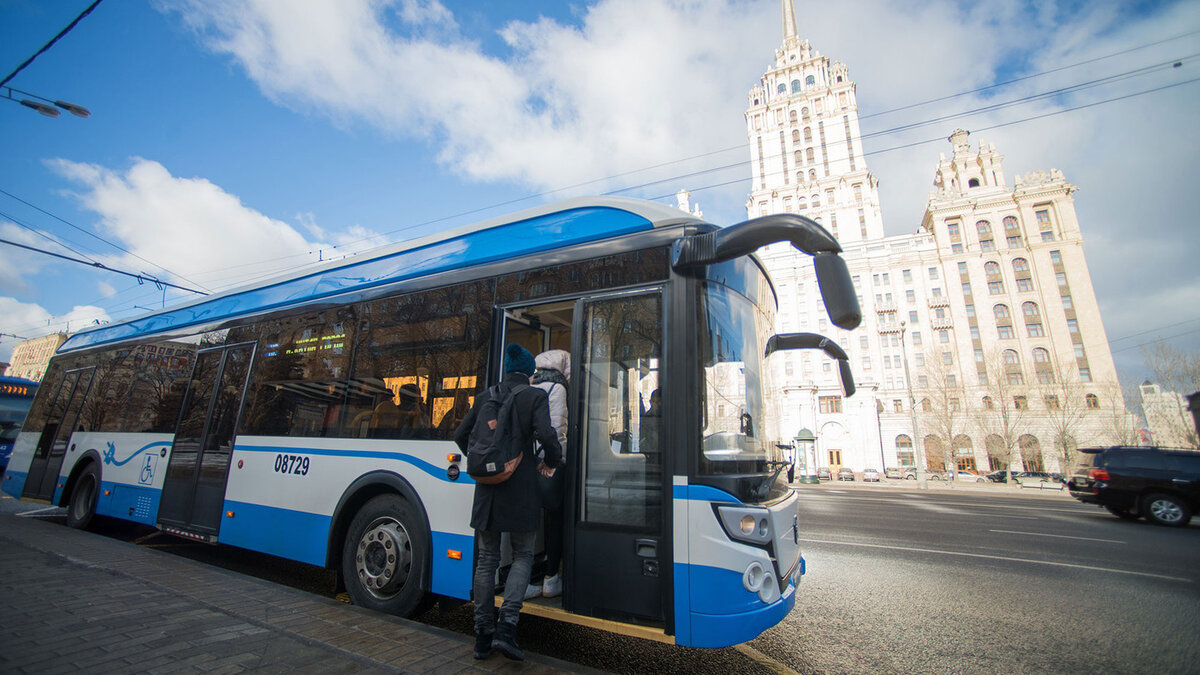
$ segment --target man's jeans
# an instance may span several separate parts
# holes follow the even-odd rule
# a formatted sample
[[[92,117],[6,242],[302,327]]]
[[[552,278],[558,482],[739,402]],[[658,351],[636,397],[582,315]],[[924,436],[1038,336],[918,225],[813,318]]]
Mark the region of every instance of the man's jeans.
[[[476,635],[495,631],[494,602],[496,573],[501,555],[501,533],[479,530],[477,534],[478,558],[474,576],[473,595],[475,606],[475,617],[474,622]],[[517,624],[532,569],[536,531],[523,532],[510,532],[513,560],[505,585],[504,599],[500,609],[500,622],[515,625]]]

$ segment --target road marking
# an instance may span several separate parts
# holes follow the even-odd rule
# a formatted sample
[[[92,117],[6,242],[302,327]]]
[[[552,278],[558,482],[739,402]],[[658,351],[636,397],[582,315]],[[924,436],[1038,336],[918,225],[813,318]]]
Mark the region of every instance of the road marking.
[[[989,532],[1019,534],[1024,535],[1050,537],[1079,540],[1100,542],[1122,544],[1128,543],[1124,541],[1105,539],[1063,535],[1029,532],[992,529]]]
[[[1009,562],[1022,562],[1026,563],[1123,574],[1183,582],[1192,583],[1191,579],[1135,571],[1067,563],[982,554],[876,544],[810,539],[800,538],[801,542],[894,550],[986,559],[990,559]]]
[[[30,511],[21,512],[15,515],[24,517],[36,515],[44,513],[48,511],[59,511],[60,507],[50,506],[52,507],[47,507]]]
[[[784,664],[766,655],[747,644],[739,644],[734,646],[734,649],[740,652],[747,657],[761,665],[780,675],[796,675],[796,671],[788,667]]]
[[[973,502],[964,504],[959,502],[925,502],[925,503],[955,506],[964,506],[997,509],[1026,510],[1069,513],[1078,515],[1087,511],[1079,508],[1064,508],[1029,506],[1010,505],[995,503]],[[884,502],[902,504],[909,504],[898,497],[903,497],[909,499],[926,499],[931,496],[903,494],[885,498],[850,496],[839,496],[843,499],[865,501],[876,503]],[[816,498],[811,501],[819,501],[821,498]],[[802,499],[809,497],[809,495],[804,495]],[[1000,497],[997,499],[1005,499],[1009,497]]]

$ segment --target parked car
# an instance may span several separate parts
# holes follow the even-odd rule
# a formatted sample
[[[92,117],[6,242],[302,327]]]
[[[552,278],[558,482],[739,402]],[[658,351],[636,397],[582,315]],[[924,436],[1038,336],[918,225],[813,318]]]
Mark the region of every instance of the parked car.
[[[960,470],[955,473],[954,478],[955,481],[966,482],[988,482],[988,478],[970,470]]]
[[[927,469],[926,468],[925,475],[926,480],[945,480],[945,475],[939,472]],[[906,467],[904,470],[904,479],[909,480],[916,480],[917,476],[916,467]]]
[[[819,468],[817,475],[818,480],[832,480],[832,476],[831,472],[829,468]]]
[[[896,467],[887,467],[884,471],[884,476],[889,479],[904,479],[904,473],[903,469]]]
[[[846,467],[843,467],[838,469],[837,476],[837,481],[855,481],[855,476],[854,472],[850,469]]]
[[[880,482],[881,478],[879,471],[873,468],[869,468],[864,470],[862,477],[863,482]]]
[[[1124,519],[1144,517],[1151,522],[1165,526],[1182,527],[1190,521],[1192,515],[1200,506],[1200,452],[1147,447],[1129,447],[1117,446],[1106,448],[1080,448],[1084,461],[1074,471],[1068,483],[1070,495],[1084,503],[1095,504]]]

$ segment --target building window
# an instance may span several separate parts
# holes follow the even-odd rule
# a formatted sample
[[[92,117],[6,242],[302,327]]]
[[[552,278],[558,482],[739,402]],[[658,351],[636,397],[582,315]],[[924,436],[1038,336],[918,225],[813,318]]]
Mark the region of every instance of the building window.
[[[961,410],[961,404],[959,398],[951,398],[949,402],[951,411],[957,412]]]
[[[926,375],[918,375],[918,384],[919,388],[928,388],[928,379]]]
[[[979,187],[980,183],[977,178],[972,178],[968,180],[968,188],[974,188]]]
[[[781,82],[777,87],[777,94],[784,94],[787,92],[787,88],[786,84]]]
[[[1019,410],[1023,410],[1028,409],[1028,404],[1026,396],[1022,395],[1017,395],[1019,396],[1014,396],[1014,408]]]
[[[989,281],[987,285],[990,295],[1000,295],[1004,293],[1003,281]]]
[[[994,312],[997,322],[1006,321],[1010,320],[1011,316],[1008,307],[1003,304],[998,304],[994,306]]]
[[[1048,210],[1040,210],[1035,212],[1041,236],[1043,242],[1047,242],[1054,241],[1054,236],[1053,229]]]
[[[1085,396],[1086,409],[1099,409],[1099,401],[1097,396],[1090,393]]]
[[[942,353],[944,365],[953,365],[953,357],[951,351],[945,351]]]
[[[909,311],[909,323],[912,325],[916,325],[918,322],[918,314],[916,310]]]
[[[1043,325],[1040,323],[1027,323],[1027,333],[1029,337],[1043,337],[1044,335]]]
[[[827,414],[842,413],[842,402],[840,396],[818,396],[820,413]]]
[[[902,275],[903,281],[907,283],[911,283],[912,279],[911,270],[909,269],[902,269]]]
[[[1050,259],[1053,264],[1058,265],[1062,265],[1061,255],[1060,251],[1056,250],[1050,252]]]
[[[939,278],[938,273],[938,269],[935,267],[928,268],[929,279],[933,280],[937,280]]]
[[[1033,286],[1031,278],[1021,278],[1016,281],[1018,292],[1029,292],[1033,291]]]
[[[795,110],[791,110],[790,112],[789,110],[789,122],[793,124],[797,122],[797,114]]]
[[[1004,365],[1019,365],[1020,363],[1018,353],[1014,350],[1009,349],[1003,351],[1002,357]]]
[[[960,234],[960,229],[959,222],[956,221],[952,222],[947,222],[947,231],[950,236],[954,237],[958,237]]]
[[[952,254],[957,254],[963,252],[963,245],[960,243],[952,243],[951,250]]]
[[[995,249],[994,241],[991,238],[986,240],[981,240],[980,243],[981,251],[986,252],[994,251]]]
[[[1050,364],[1050,358],[1048,350],[1039,347],[1034,349],[1032,353],[1034,362],[1040,364]]]
[[[993,399],[989,396],[984,396],[982,400],[983,408],[986,410],[994,410],[994,403]]]
[[[1000,271],[1000,267],[998,263],[994,261],[989,261],[984,264],[985,273],[989,276],[999,276],[1001,272]]]
[[[1090,374],[1090,368],[1086,367],[1080,367],[1080,377],[1082,382],[1091,382],[1092,378]]]
[[[925,357],[923,352],[919,352],[914,355],[915,364],[920,367],[923,367],[925,364]]]
[[[1073,309],[1073,303],[1071,295],[1062,295],[1061,298],[1064,309],[1067,310]]]
[[[921,410],[927,413],[932,411],[932,406],[930,400],[927,398],[921,400]]]
[[[898,460],[901,466],[915,466],[912,441],[909,436],[901,434],[895,440],[897,450]]]
[[[1002,325],[998,327],[998,337],[1001,339],[1011,339],[1015,336],[1011,325]]]
[[[1047,410],[1059,410],[1061,406],[1060,407],[1059,400],[1057,395],[1046,395],[1044,399]]]
[[[1015,235],[1007,237],[1007,244],[1008,248],[1013,249],[1020,248],[1022,245],[1022,241],[1020,235]]]
[[[944,344],[949,342],[949,334],[948,330],[939,330],[939,342]]]
[[[1020,275],[1025,274],[1030,272],[1030,268],[1026,259],[1024,258],[1015,258],[1012,262],[1013,269],[1015,274]]]
[[[903,408],[902,401],[899,399],[893,399],[893,411],[896,413],[903,413]]]
[[[1024,383],[1023,373],[1019,371],[1015,371],[1007,374],[1007,380],[1010,385],[1023,385]]]
[[[915,291],[910,289],[905,292],[906,301],[911,304],[915,302]]]
[[[815,84],[815,77],[812,75],[808,75],[805,79],[805,84],[810,86]]]
[[[792,80],[791,87],[792,93],[799,93],[801,90],[801,82],[798,80]]]
[[[975,311],[975,307],[973,303],[969,303],[965,305],[965,309],[967,317],[972,318],[976,317]]]
[[[912,331],[912,339],[914,346],[921,345],[921,335],[920,331]]]

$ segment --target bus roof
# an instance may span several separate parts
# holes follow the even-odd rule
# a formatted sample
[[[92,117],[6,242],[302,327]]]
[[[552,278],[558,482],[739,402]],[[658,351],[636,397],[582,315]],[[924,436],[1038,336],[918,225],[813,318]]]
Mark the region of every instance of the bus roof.
[[[381,248],[209,296],[182,305],[117,323],[108,324],[73,335],[57,350],[62,353],[125,340],[144,337],[307,303],[315,300],[458,269],[525,256],[665,226],[704,222],[676,208],[644,200],[613,197],[594,197],[565,200]]]

